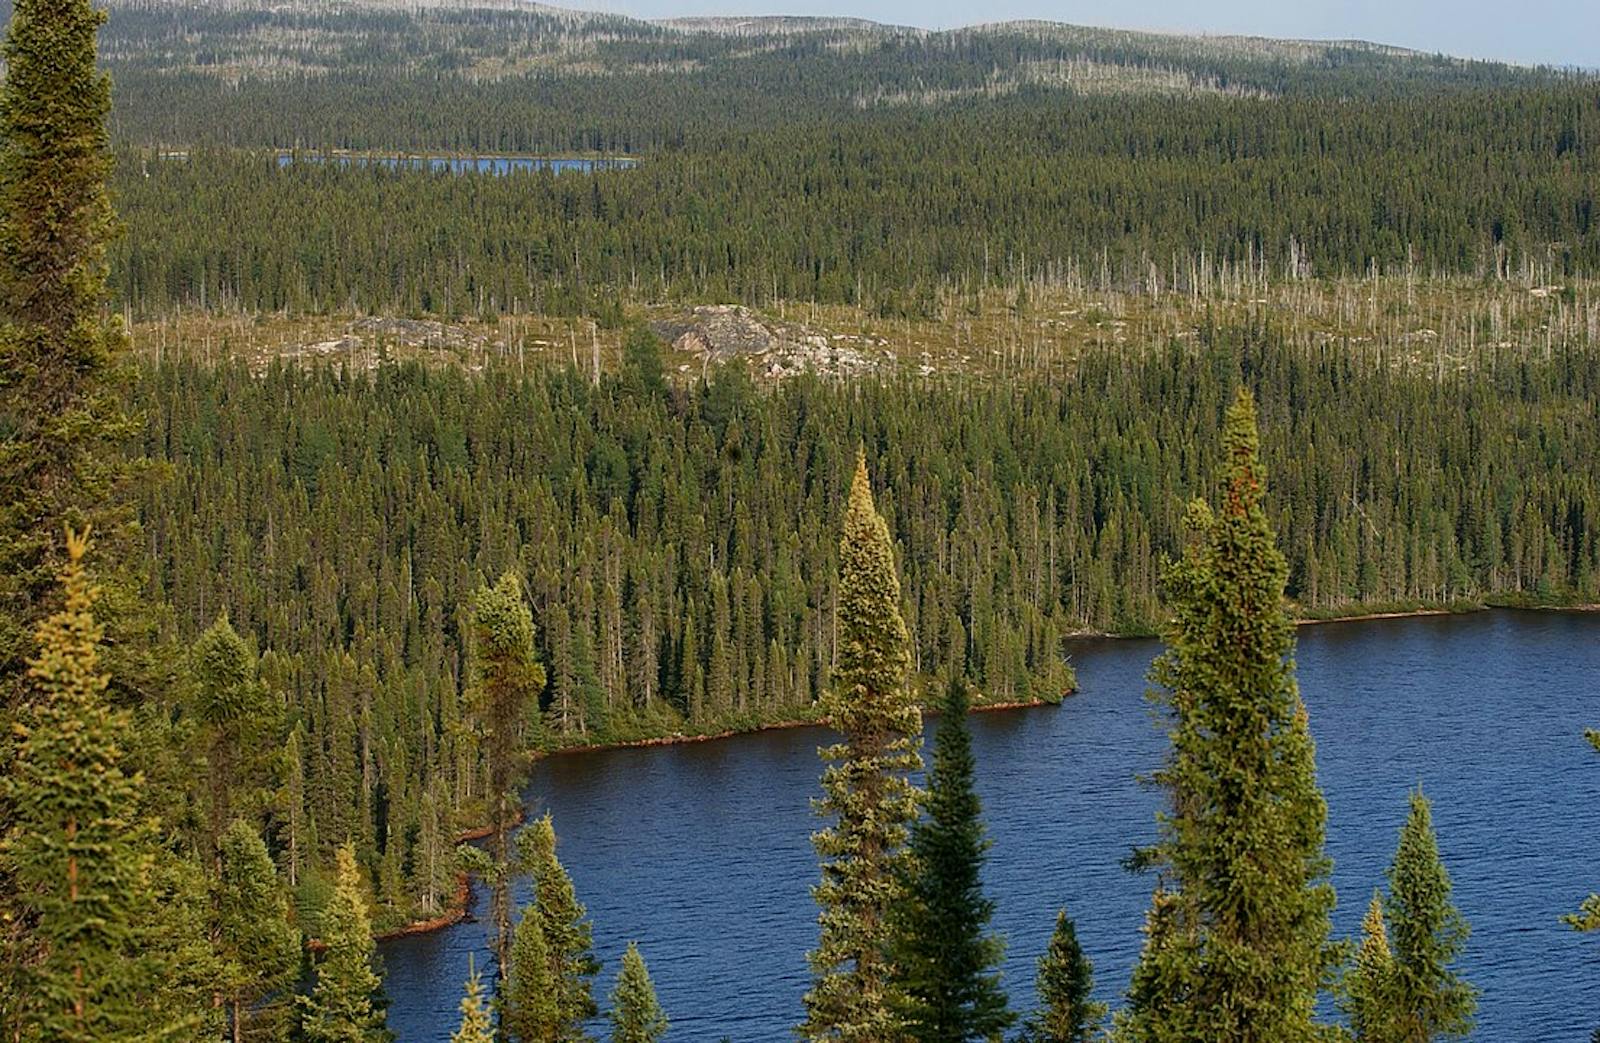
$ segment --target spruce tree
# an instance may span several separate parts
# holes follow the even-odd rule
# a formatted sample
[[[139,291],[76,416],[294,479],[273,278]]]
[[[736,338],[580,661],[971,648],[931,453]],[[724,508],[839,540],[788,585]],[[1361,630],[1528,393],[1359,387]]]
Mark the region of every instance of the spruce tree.
[[[1386,930],[1380,893],[1375,892],[1362,922],[1362,934],[1353,965],[1345,977],[1341,1007],[1349,1017],[1351,1031],[1358,1043],[1398,1043],[1400,1037],[1393,1017],[1395,965]]]
[[[908,826],[916,811],[917,793],[907,774],[921,767],[916,742],[921,716],[908,687],[909,653],[893,549],[886,524],[874,507],[864,456],[860,454],[851,487],[840,546],[837,666],[822,709],[843,741],[819,751],[826,765],[817,813],[833,821],[812,838],[822,862],[822,880],[812,891],[819,906],[820,942],[809,958],[815,982],[805,998],[807,1017],[798,1029],[804,1039],[886,1043],[906,1037],[888,948],[891,938],[890,910],[899,899]]]
[[[481,977],[469,956],[469,975],[465,985],[464,995],[460,1003],[461,1019],[459,1026],[450,1038],[450,1043],[495,1043],[495,1032],[490,1010],[485,998]]]
[[[1472,1032],[1477,991],[1459,977],[1454,968],[1468,934],[1468,926],[1451,901],[1451,882],[1439,854],[1431,819],[1431,805],[1419,788],[1410,795],[1410,808],[1389,873],[1389,893],[1384,905],[1393,957],[1391,1016],[1397,1029],[1393,1038],[1400,1043],[1424,1043],[1443,1038],[1464,1038]]]
[[[507,571],[493,587],[480,588],[475,599],[471,630],[475,681],[471,693],[471,703],[478,720],[487,765],[491,828],[490,855],[501,870],[494,874],[490,895],[497,973],[502,976],[509,961],[511,927],[510,864],[510,833],[516,820],[518,799],[515,788],[525,766],[526,729],[545,683],[545,674],[534,649],[535,628],[518,576]]]
[[[253,815],[272,798],[275,770],[281,763],[281,711],[259,678],[256,659],[224,613],[193,643],[190,659],[194,686],[193,707],[198,724],[199,752],[205,764],[205,801],[208,809],[206,853],[214,858],[224,830],[237,815]]]
[[[1189,545],[1165,577],[1172,618],[1165,630],[1166,651],[1151,676],[1163,688],[1170,721],[1171,753],[1156,777],[1169,797],[1152,863],[1164,879],[1160,945],[1147,943],[1122,1031],[1130,1040],[1229,1040],[1238,1043],[1291,1043],[1325,1037],[1330,1030],[1314,1021],[1318,994],[1335,961],[1327,933],[1334,898],[1323,843],[1326,808],[1315,778],[1314,748],[1292,670],[1292,626],[1282,602],[1287,569],[1264,510],[1265,483],[1252,398],[1242,390],[1226,413],[1220,507],[1216,515],[1198,500],[1188,510]]]
[[[1077,941],[1074,923],[1062,909],[1058,914],[1054,931],[1046,952],[1038,961],[1037,986],[1040,1007],[1027,1021],[1023,1036],[1026,1043],[1087,1043],[1096,1036],[1107,1013],[1106,1005],[1092,1000],[1093,982],[1092,965]]]
[[[320,936],[325,948],[317,964],[315,986],[309,996],[301,996],[303,1036],[311,1043],[386,1043],[393,1038],[386,1028],[381,978],[375,967],[375,950],[367,907],[353,846],[347,843],[338,849],[336,887],[320,919]]]
[[[543,927],[543,919],[536,901],[524,907],[523,914],[515,930],[500,1003],[502,1023],[512,1038],[525,1043],[558,1043],[569,1038],[569,1027],[563,1016],[561,1006],[561,986]]]
[[[578,900],[571,879],[557,857],[553,821],[548,814],[533,822],[517,836],[521,865],[533,876],[537,918],[549,962],[549,979],[554,988],[553,1003],[559,1034],[552,1038],[573,1041],[587,1040],[583,1025],[599,1013],[591,982],[601,968],[593,953],[592,930],[584,905]]]
[[[265,999],[292,986],[299,970],[300,938],[289,921],[288,904],[266,845],[254,828],[242,820],[235,820],[221,836],[218,875],[214,885],[214,938],[221,965],[222,990],[228,1001],[234,1043],[241,1041],[247,1024],[271,1015],[257,1006]]]
[[[940,707],[924,815],[911,829],[904,895],[897,908],[894,953],[898,990],[903,996],[903,1013],[912,1038],[929,1043],[958,1043],[995,1039],[1015,1021],[1000,983],[999,965],[1003,956],[1004,943],[988,930],[995,905],[983,895],[980,872],[988,845],[981,820],[981,804],[974,790],[975,765],[967,722],[970,698],[965,680],[952,677]]]
[[[668,1028],[668,1021],[659,1003],[644,960],[636,944],[630,941],[624,953],[617,982],[612,994],[609,1016],[613,1026],[612,1043],[659,1043]]]
[[[28,698],[18,721],[11,771],[0,783],[11,816],[0,839],[0,871],[17,889],[8,914],[24,933],[11,939],[3,1009],[5,1038],[64,1040],[183,1038],[198,1026],[197,1011],[173,1010],[167,999],[175,941],[160,921],[155,877],[160,859],[156,824],[140,814],[142,778],[124,765],[133,733],[128,712],[110,706],[99,655],[102,631],[92,612],[98,592],[83,568],[88,539],[68,530],[62,578],[64,606],[36,627],[38,651],[28,670]]]

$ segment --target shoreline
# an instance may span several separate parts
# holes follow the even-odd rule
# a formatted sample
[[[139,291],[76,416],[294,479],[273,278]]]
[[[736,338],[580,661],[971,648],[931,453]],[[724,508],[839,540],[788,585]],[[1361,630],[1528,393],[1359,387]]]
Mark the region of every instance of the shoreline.
[[[656,737],[564,746],[544,752],[541,756],[561,756],[626,749],[637,749],[702,743],[771,731],[788,730],[811,726],[826,727],[821,719],[790,719],[765,723],[749,728],[695,734],[683,733]],[[1455,607],[1427,607],[1374,612],[1345,616],[1295,618],[1295,628],[1332,623],[1348,623],[1469,614],[1499,609],[1542,612],[1561,611],[1600,613],[1600,603],[1524,606],[1479,603]],[[432,919],[412,922],[374,936],[380,942],[433,932],[459,923],[466,918],[471,889],[471,875],[464,872],[457,875],[457,889],[445,911]],[[971,706],[970,713],[1006,711],[1061,705],[1043,698],[985,703]],[[480,826],[457,833],[457,844],[483,838],[492,834],[492,826]],[[1066,637],[1121,640],[1138,638],[1099,632],[1074,632]],[[1078,693],[1076,688],[1065,693],[1061,702]],[[924,715],[936,716],[925,709]],[[518,823],[524,818],[519,810]]]

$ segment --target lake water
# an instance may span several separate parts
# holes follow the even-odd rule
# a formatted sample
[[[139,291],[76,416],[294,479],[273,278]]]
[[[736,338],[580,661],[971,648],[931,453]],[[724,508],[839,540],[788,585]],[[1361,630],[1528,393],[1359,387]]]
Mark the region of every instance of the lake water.
[[[556,173],[575,172],[587,173],[598,170],[625,169],[636,165],[636,160],[629,158],[575,158],[516,156],[409,156],[338,154],[330,156],[318,153],[303,152],[298,154],[279,153],[276,159],[280,168],[298,161],[323,162],[330,159],[342,165],[362,165],[376,163],[386,167],[449,172],[457,174],[471,172],[498,175],[537,170],[549,170]]]
[[[1329,808],[1328,851],[1335,863],[1335,935],[1351,936],[1392,855],[1409,788],[1420,782],[1434,801],[1435,824],[1459,905],[1473,926],[1463,971],[1482,991],[1476,1040],[1585,1040],[1600,1020],[1600,937],[1575,935],[1558,921],[1600,882],[1600,759],[1581,738],[1584,727],[1600,724],[1600,616],[1575,613],[1488,612],[1462,616],[1330,624],[1301,628],[1297,658]],[[532,809],[553,811],[563,860],[591,914],[598,953],[606,967],[595,988],[604,1005],[627,940],[638,940],[678,1041],[790,1041],[808,979],[804,956],[817,937],[809,888],[817,876],[808,801],[817,791],[819,729],[798,729],[691,745],[558,756],[542,762],[527,792]],[[986,818],[994,843],[985,878],[1009,947],[1004,973],[1015,1007],[1031,1007],[1034,963],[1047,941],[1057,907],[1068,907],[1096,970],[1098,996],[1117,1006],[1137,954],[1150,882],[1118,867],[1131,846],[1152,840],[1158,796],[1134,780],[1157,766],[1166,744],[1143,699],[1145,672],[1160,646],[1150,641],[1087,641],[1072,648],[1082,690],[1060,707],[978,714],[971,720]],[[470,923],[384,944],[391,1025],[403,1040],[445,1040],[453,1029],[469,953],[488,968],[486,926]]]

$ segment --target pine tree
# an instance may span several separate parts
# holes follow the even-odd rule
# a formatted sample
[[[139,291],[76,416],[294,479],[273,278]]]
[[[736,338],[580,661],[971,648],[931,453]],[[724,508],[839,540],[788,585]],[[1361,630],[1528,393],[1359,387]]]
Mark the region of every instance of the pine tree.
[[[1027,1022],[1023,1038],[1029,1043],[1086,1043],[1094,1038],[1107,1013],[1106,1005],[1092,1000],[1093,982],[1092,965],[1077,941],[1074,923],[1062,909],[1058,914],[1054,931],[1046,952],[1038,961],[1037,986],[1040,1008]]]
[[[1394,958],[1388,942],[1380,894],[1375,891],[1362,924],[1362,938],[1357,949],[1353,967],[1346,975],[1341,1006],[1349,1016],[1351,1031],[1358,1043],[1398,1043],[1400,1037],[1392,1015],[1394,999]]]
[[[495,1036],[491,1013],[484,994],[481,978],[469,956],[469,975],[465,985],[465,992],[459,1006],[462,1016],[458,1029],[450,1036],[450,1043],[494,1043]]]
[[[491,890],[491,918],[495,929],[494,944],[498,975],[508,966],[511,928],[510,872],[510,834],[516,818],[518,799],[514,789],[524,767],[525,730],[545,683],[545,674],[534,649],[535,628],[518,576],[507,571],[494,586],[480,589],[475,599],[471,633],[476,682],[471,693],[472,705],[479,721],[488,769],[488,798],[491,810],[490,855],[502,869],[494,875]]]
[[[501,1004],[502,1022],[511,1037],[524,1043],[559,1043],[570,1038],[568,1025],[561,1011],[561,987],[543,927],[543,918],[536,901],[526,906],[514,934]]]
[[[618,979],[612,994],[609,1016],[613,1026],[612,1043],[659,1043],[668,1028],[668,1021],[660,1006],[644,960],[635,942],[630,942],[625,950]]]
[[[1427,1043],[1442,1038],[1463,1038],[1472,1032],[1477,992],[1452,969],[1467,939],[1468,927],[1451,901],[1451,882],[1439,856],[1429,802],[1419,788],[1410,795],[1410,808],[1389,873],[1389,894],[1384,904],[1393,956],[1391,1015],[1397,1028],[1393,1038],[1400,1043]]]
[[[1170,711],[1172,751],[1157,777],[1170,799],[1152,861],[1175,886],[1166,893],[1160,945],[1147,944],[1122,1032],[1132,1040],[1229,1040],[1238,1043],[1291,1043],[1322,1038],[1331,1030],[1314,1022],[1318,993],[1331,971],[1335,950],[1327,941],[1333,897],[1323,843],[1326,808],[1315,778],[1314,748],[1291,664],[1292,628],[1282,601],[1287,569],[1264,510],[1265,487],[1253,401],[1243,390],[1226,413],[1221,508],[1216,516],[1198,500],[1188,509],[1189,545],[1165,576],[1173,618],[1165,631],[1167,651],[1152,670]]]
[[[110,706],[98,653],[103,631],[92,613],[97,594],[82,565],[88,539],[68,530],[62,578],[64,606],[37,627],[38,652],[29,669],[30,694],[19,720],[11,774],[0,781],[11,816],[0,842],[0,873],[17,887],[10,914],[22,933],[12,937],[3,1017],[6,1038],[62,1040],[182,1038],[199,1024],[194,1011],[174,1011],[166,1001],[173,941],[160,929],[154,877],[158,867],[157,825],[140,814],[142,778],[123,766],[132,731],[128,713]]]
[[[375,967],[375,950],[367,908],[353,846],[347,843],[338,849],[335,890],[321,916],[320,933],[325,949],[317,965],[315,986],[310,995],[299,997],[302,1008],[302,1033],[310,1043],[386,1043],[393,1038],[386,1028],[381,978]]]
[[[521,866],[533,875],[538,925],[547,951],[558,1034],[551,1038],[566,1041],[588,1040],[582,1026],[599,1012],[593,995],[592,980],[601,967],[593,954],[592,931],[584,905],[577,899],[572,881],[556,856],[556,838],[551,817],[547,814],[532,823],[517,836]]]
[[[254,828],[242,820],[234,820],[221,837],[218,876],[214,885],[214,935],[220,960],[223,991],[229,1001],[233,1043],[240,1043],[247,1024],[266,1013],[256,1008],[261,1001],[292,986],[299,968],[300,939],[289,921],[288,905],[266,846]]]
[[[812,891],[819,906],[820,940],[809,958],[815,982],[805,998],[807,1017],[798,1030],[805,1039],[885,1043],[905,1037],[889,956],[890,909],[899,898],[908,826],[916,811],[917,793],[907,775],[921,766],[915,743],[921,718],[908,686],[909,642],[900,609],[900,589],[887,525],[874,507],[863,453],[857,462],[841,538],[838,613],[839,644],[833,684],[823,703],[829,722],[845,741],[822,750],[824,796],[816,804],[817,813],[834,821],[814,836],[814,845],[823,862],[821,882]]]
[[[913,1039],[930,1043],[956,1043],[994,1039],[1015,1021],[1000,983],[998,968],[1004,952],[1003,942],[987,930],[995,905],[983,895],[980,875],[987,844],[981,820],[981,806],[973,787],[975,766],[967,720],[971,700],[964,679],[951,678],[940,711],[924,816],[911,827],[909,867],[895,925],[894,959],[898,987],[904,998],[903,1013]]]

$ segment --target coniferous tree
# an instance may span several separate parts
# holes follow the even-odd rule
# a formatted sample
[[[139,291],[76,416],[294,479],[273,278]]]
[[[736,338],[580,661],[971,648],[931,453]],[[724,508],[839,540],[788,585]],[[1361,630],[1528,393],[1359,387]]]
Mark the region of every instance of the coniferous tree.
[[[38,652],[29,668],[30,691],[18,723],[11,774],[0,781],[12,816],[0,841],[0,871],[18,889],[10,912],[25,929],[11,940],[3,1027],[8,1038],[58,1040],[175,1038],[197,1029],[198,1012],[172,1009],[166,998],[174,980],[171,963],[175,942],[159,924],[155,876],[159,859],[156,825],[140,812],[142,778],[123,763],[133,733],[128,712],[110,706],[99,658],[102,629],[92,612],[98,591],[83,568],[88,538],[67,531],[63,607],[37,627]]]
[[[469,975],[464,988],[464,994],[459,1006],[461,1017],[460,1024],[450,1038],[450,1043],[494,1043],[495,1037],[491,1011],[485,998],[481,977],[469,956]]]
[[[1323,845],[1326,808],[1315,778],[1314,748],[1291,664],[1292,628],[1282,600],[1287,568],[1265,513],[1265,489],[1253,400],[1242,390],[1225,416],[1221,504],[1217,515],[1198,500],[1188,509],[1189,545],[1165,577],[1174,618],[1165,631],[1166,651],[1151,675],[1163,687],[1171,721],[1172,753],[1156,777],[1169,796],[1153,864],[1175,886],[1165,894],[1159,946],[1153,925],[1121,1030],[1131,1040],[1226,1039],[1246,1043],[1298,1043],[1327,1035],[1314,1019],[1319,990],[1331,971],[1334,951],[1327,940],[1333,897]]]
[[[273,770],[280,761],[281,713],[266,687],[259,679],[256,660],[224,613],[196,641],[191,651],[191,670],[195,683],[194,706],[205,769],[206,802],[208,809],[206,853],[214,858],[223,833],[236,815],[253,815],[270,801],[274,785]]]
[[[1394,957],[1389,945],[1380,893],[1375,892],[1362,922],[1362,935],[1352,967],[1346,975],[1341,1005],[1349,1017],[1351,1031],[1358,1043],[1397,1043],[1400,1038],[1393,1016],[1395,981]]]
[[[491,885],[491,915],[495,930],[494,949],[497,959],[497,974],[502,974],[509,961],[511,926],[510,872],[510,833],[516,818],[517,794],[513,791],[524,767],[525,730],[546,679],[534,647],[535,627],[517,575],[508,572],[493,586],[480,589],[474,601],[472,636],[476,684],[472,692],[473,707],[478,717],[487,765],[491,828],[491,857],[500,868]]]
[[[533,876],[535,898],[529,909],[536,906],[538,923],[549,961],[549,979],[554,986],[553,1005],[559,1034],[554,1039],[578,1041],[589,1039],[582,1026],[599,1012],[591,982],[601,967],[593,954],[592,931],[584,905],[577,899],[572,880],[556,856],[556,836],[548,813],[532,823],[517,836],[521,866]]]
[[[511,1037],[523,1043],[558,1043],[575,1038],[571,1034],[573,1027],[563,1013],[562,986],[544,928],[544,920],[536,899],[526,905],[513,936],[509,965],[504,977],[504,992],[500,1000],[501,1020]]]
[[[907,775],[921,765],[914,740],[920,729],[920,714],[908,686],[909,652],[893,549],[886,524],[874,507],[864,456],[859,453],[840,541],[837,667],[823,706],[831,725],[845,740],[822,750],[824,796],[816,804],[817,812],[833,821],[812,838],[823,863],[822,880],[812,891],[820,909],[820,944],[809,956],[815,982],[805,998],[807,1017],[798,1030],[805,1039],[883,1043],[905,1037],[889,953],[891,908],[899,898],[908,825],[915,813],[918,795]]]
[[[219,959],[222,990],[229,1004],[233,1043],[243,1040],[248,1024],[273,1013],[259,1008],[261,1001],[292,986],[299,969],[300,938],[288,919],[288,904],[266,845],[252,826],[236,818],[222,835],[213,901],[214,933]]]
[[[1074,923],[1062,909],[1059,913],[1047,951],[1038,961],[1037,986],[1040,1007],[1027,1021],[1023,1036],[1026,1043],[1087,1043],[1095,1037],[1107,1013],[1107,1005],[1092,1000],[1093,982],[1092,964],[1077,941]]]
[[[998,1038],[1015,1020],[1001,986],[998,968],[1004,953],[1003,941],[989,931],[994,904],[983,895],[980,873],[987,847],[973,775],[975,766],[967,720],[971,700],[964,679],[952,677],[941,704],[923,817],[914,824],[910,833],[908,870],[895,927],[894,954],[897,982],[904,1001],[904,1015],[912,1038],[929,1043],[964,1043]]]
[[[1463,1038],[1472,1032],[1477,991],[1459,977],[1453,966],[1465,943],[1469,928],[1451,901],[1451,882],[1439,854],[1431,819],[1431,805],[1419,788],[1410,795],[1410,807],[1389,872],[1389,893],[1384,904],[1393,956],[1390,1016],[1395,1027],[1394,1039],[1402,1043],[1426,1043],[1443,1038]]]
[[[624,953],[618,978],[611,996],[611,1008],[608,1015],[613,1027],[611,1043],[659,1043],[668,1028],[668,1021],[659,1003],[644,960],[636,944],[630,941]]]
[[[337,850],[337,876],[334,891],[320,918],[320,936],[325,949],[316,967],[316,983],[310,995],[301,997],[301,1032],[310,1043],[386,1043],[393,1038],[386,1028],[381,978],[375,967],[375,948],[363,888],[352,844],[346,843]]]

